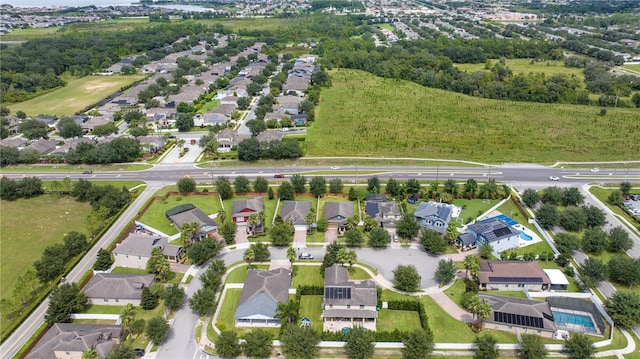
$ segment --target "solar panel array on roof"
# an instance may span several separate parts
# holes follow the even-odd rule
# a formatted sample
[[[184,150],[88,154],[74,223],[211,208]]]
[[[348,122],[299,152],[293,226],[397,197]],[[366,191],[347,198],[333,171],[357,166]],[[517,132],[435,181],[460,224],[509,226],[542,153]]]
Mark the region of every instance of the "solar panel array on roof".
[[[529,327],[540,328],[544,327],[543,319],[542,318],[527,316],[516,314],[500,312],[495,311],[494,314],[494,321],[504,323],[520,325]]]
[[[328,287],[326,288],[325,289],[325,298],[332,299],[351,299],[351,288],[347,287]]]
[[[490,282],[507,283],[542,283],[543,279],[539,277],[500,277],[490,276],[488,277]]]
[[[503,236],[510,235],[511,233],[511,229],[508,227],[501,227],[503,228],[498,228],[493,230],[493,232],[498,238]]]

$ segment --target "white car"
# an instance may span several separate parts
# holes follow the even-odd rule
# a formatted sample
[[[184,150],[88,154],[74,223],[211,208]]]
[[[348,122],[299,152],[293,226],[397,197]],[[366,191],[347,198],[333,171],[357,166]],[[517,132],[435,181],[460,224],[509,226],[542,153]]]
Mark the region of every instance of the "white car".
[[[589,171],[596,173],[594,172],[599,172],[599,168],[593,168]]]
[[[559,177],[555,176],[549,176],[549,180],[552,181],[559,181]]]
[[[299,255],[299,259],[303,260],[307,259],[308,260],[313,260],[314,258],[314,256],[312,254],[308,253],[302,253],[300,254]]]
[[[338,170],[341,168],[338,166],[333,166],[332,165],[331,170]]]

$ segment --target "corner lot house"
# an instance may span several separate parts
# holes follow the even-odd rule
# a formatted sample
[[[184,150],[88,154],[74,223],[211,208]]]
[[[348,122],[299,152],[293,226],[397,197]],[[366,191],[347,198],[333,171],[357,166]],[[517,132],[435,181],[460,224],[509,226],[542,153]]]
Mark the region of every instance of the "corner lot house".
[[[365,213],[369,216],[377,221],[382,228],[395,228],[398,222],[401,218],[401,213],[396,201],[387,201],[385,195],[367,195],[365,206]]]
[[[370,280],[357,281],[348,279],[347,269],[339,265],[333,265],[325,270],[325,282],[324,287],[323,310],[322,316],[323,320],[323,330],[328,331],[339,331],[345,328],[353,328],[359,326],[371,330],[376,330],[377,310],[376,311],[377,299],[376,284]]]
[[[472,234],[476,239],[476,245],[479,247],[487,243],[492,246],[494,255],[498,258],[500,252],[517,248],[519,243],[519,238],[520,232],[512,227],[502,220],[498,219],[493,219],[488,221],[475,223],[468,226],[468,233]]]
[[[533,261],[480,261],[479,284],[481,290],[516,290],[524,288],[530,291],[546,291],[550,289],[551,283],[547,275],[537,262]]]
[[[155,275],[151,274],[135,274],[113,273],[99,273],[94,275],[83,289],[83,292],[88,296],[89,304],[116,305],[125,305],[130,303],[136,306],[140,305],[143,288],[150,287],[154,281]]]
[[[447,227],[452,217],[452,206],[447,204],[428,201],[430,202],[421,202],[416,210],[414,214],[416,221],[420,224],[422,228],[434,230],[443,236],[446,231]]]
[[[116,266],[132,268],[145,269],[148,260],[154,247],[158,247],[162,248],[163,254],[168,260],[178,262],[182,255],[182,247],[168,244],[168,239],[165,237],[131,233],[127,238],[117,245],[113,252]]]
[[[283,221],[287,221],[291,222],[294,226],[295,230],[308,230],[310,224],[306,222],[306,217],[312,207],[312,202],[308,201],[294,201],[286,200],[282,202],[281,217]]]
[[[195,239],[201,239],[206,236],[214,236],[212,235],[218,231],[218,224],[193,204],[184,204],[179,206],[172,208],[165,213],[166,216],[173,225],[180,231],[184,223],[198,222],[199,226],[199,230]]]
[[[278,303],[281,302],[286,303],[288,300],[288,293],[291,282],[291,271],[283,268],[268,271],[252,269],[248,270],[244,285],[235,315],[236,326],[280,327],[280,319],[275,317]]]
[[[249,216],[254,213],[258,214],[264,210],[264,202],[262,197],[255,197],[249,199],[239,200],[233,201],[232,214],[232,221],[239,224],[243,224],[249,221]]]
[[[480,299],[491,306],[492,312],[489,318],[484,322],[484,326],[489,329],[495,329],[514,333],[518,332],[521,334],[534,334],[551,339],[556,330],[553,314],[550,306],[548,302],[529,300],[517,298],[484,294],[479,294]]]
[[[124,333],[122,326],[118,325],[90,324],[56,323],[50,328],[27,355],[26,359],[40,359],[81,358],[84,351],[88,349],[93,349],[98,353],[98,357],[103,359],[111,352],[115,345],[120,343]]]
[[[328,222],[330,227],[337,228],[339,233],[343,233],[346,229],[346,220],[354,215],[354,204],[351,202],[326,202],[324,208],[324,217]]]

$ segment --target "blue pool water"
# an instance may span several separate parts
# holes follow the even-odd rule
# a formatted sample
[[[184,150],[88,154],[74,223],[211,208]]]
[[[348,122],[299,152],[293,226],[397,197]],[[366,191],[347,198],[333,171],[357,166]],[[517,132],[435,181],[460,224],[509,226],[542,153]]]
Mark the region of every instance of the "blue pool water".
[[[482,222],[486,222],[495,219],[503,220],[507,225],[512,226],[516,225],[519,223],[518,222],[507,216],[503,214],[500,214],[500,215],[488,218],[481,221]]]
[[[555,321],[557,325],[564,326],[573,324],[574,325],[579,325],[583,327],[585,332],[593,333],[597,333],[595,326],[590,316],[572,313],[552,311],[553,316]]]
[[[520,238],[526,241],[530,241],[532,240],[532,236],[525,234],[527,233],[521,232],[520,233]]]

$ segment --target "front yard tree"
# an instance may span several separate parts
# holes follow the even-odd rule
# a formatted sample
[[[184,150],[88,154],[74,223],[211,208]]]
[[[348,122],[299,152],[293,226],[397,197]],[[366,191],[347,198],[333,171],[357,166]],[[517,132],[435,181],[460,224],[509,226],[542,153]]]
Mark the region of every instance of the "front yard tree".
[[[379,179],[376,175],[367,179],[367,192],[372,193],[380,193],[381,186],[380,183]]]
[[[629,291],[617,291],[606,303],[606,307],[607,311],[616,324],[620,325],[626,328],[630,328],[640,323],[640,296],[638,293]]]
[[[120,313],[120,320],[123,327],[125,331],[126,335],[131,335],[134,330],[134,324],[137,312],[133,304],[129,303],[124,306]]]
[[[493,247],[488,243],[484,243],[484,244],[480,246],[478,250],[480,257],[484,259],[490,259],[493,253]]]
[[[206,314],[212,311],[215,307],[215,297],[216,293],[214,289],[208,288],[203,287],[194,293],[194,294],[189,301],[190,308],[196,312],[201,316]]]
[[[237,226],[236,222],[228,221],[223,223],[220,229],[220,233],[223,237],[227,245],[230,245],[235,243],[235,235]]]
[[[170,326],[164,318],[160,317],[155,317],[150,319],[147,324],[145,330],[145,334],[147,337],[153,344],[158,345],[160,344],[168,332],[170,328]]]
[[[196,181],[189,177],[183,177],[178,180],[177,185],[179,192],[184,193],[194,192],[196,188]]]
[[[609,235],[609,250],[612,252],[623,252],[628,250],[632,248],[633,244],[633,240],[629,236],[628,232],[620,226],[616,226],[610,230]]]
[[[518,352],[518,358],[523,359],[542,359],[547,356],[548,352],[540,336],[533,334],[522,334],[521,346]]]
[[[476,336],[475,343],[477,347],[474,353],[474,359],[495,359],[500,356],[499,351],[496,344],[497,344],[496,340],[490,333],[486,333],[481,335]]]
[[[255,192],[260,193],[265,193],[267,192],[269,188],[269,183],[264,177],[260,176],[255,179],[253,186]]]
[[[602,281],[606,278],[607,272],[607,268],[605,264],[599,259],[593,258],[588,258],[581,264],[580,270],[583,275],[583,280],[586,286],[591,288],[596,286]]]
[[[280,184],[280,185],[278,189],[278,195],[281,200],[293,200],[295,196],[295,191],[294,187],[291,182],[285,181]]]
[[[582,247],[585,251],[589,253],[598,254],[607,248],[607,240],[605,232],[598,228],[589,228],[584,231],[582,242]]]
[[[318,351],[318,345],[321,340],[320,335],[315,330],[308,327],[302,327],[295,325],[293,325],[286,328],[281,340],[283,345],[283,354],[288,359],[312,359],[317,357]]]
[[[373,332],[361,327],[356,327],[347,332],[345,340],[345,350],[348,358],[357,359],[368,359],[373,357],[375,345],[375,337]]]
[[[220,334],[216,340],[215,345],[216,351],[219,356],[223,358],[231,358],[239,356],[242,352],[242,349],[238,341],[238,338],[236,332],[231,330],[223,330]]]
[[[265,330],[259,328],[253,330],[245,335],[244,338],[245,342],[242,344],[242,348],[244,355],[250,358],[266,358],[270,357],[273,349],[272,338],[273,338],[271,334]]]
[[[221,176],[216,179],[215,184],[216,190],[219,194],[222,200],[227,200],[232,198],[233,197],[233,193],[232,189],[231,184],[228,178],[223,176]]]
[[[434,348],[434,337],[432,331],[428,328],[423,329],[416,329],[408,333],[403,340],[404,347],[402,349],[402,359],[427,359],[430,355]]]
[[[540,197],[537,191],[533,189],[526,189],[523,194],[522,197],[523,202],[527,205],[527,206],[532,207],[540,201]]]
[[[357,229],[349,229],[345,234],[345,242],[347,246],[354,247],[361,246],[364,242],[364,237],[362,232]]]
[[[249,180],[244,176],[240,175],[240,176],[236,177],[234,181],[234,188],[236,193],[246,193],[251,192]]]
[[[243,256],[243,260],[244,260],[250,268],[251,264],[251,263],[255,261],[255,254],[253,250],[254,249],[249,248],[247,249],[246,249]]]
[[[323,197],[326,192],[326,181],[324,177],[321,177],[317,176],[312,178],[309,185],[310,189],[310,193],[311,193],[316,197]]]
[[[203,265],[207,261],[218,254],[222,248],[221,242],[216,239],[205,237],[204,239],[191,245],[188,250],[188,257],[192,260],[193,264],[198,266]]]
[[[70,314],[81,312],[86,308],[88,301],[87,296],[83,293],[80,290],[76,283],[66,283],[54,287],[51,293],[49,306],[45,315],[45,321],[48,325],[52,325],[56,323],[67,323],[71,321]]]
[[[441,259],[438,264],[437,270],[436,271],[436,275],[440,280],[442,284],[447,284],[453,280],[455,276],[457,270],[455,264],[452,259],[447,260]]]
[[[294,227],[292,223],[288,221],[285,221],[280,223],[276,223],[272,228],[270,232],[270,236],[273,246],[279,246],[277,247],[288,246],[293,241]]]
[[[165,306],[174,311],[181,307],[183,301],[186,296],[184,289],[179,286],[181,285],[176,283],[166,288],[163,293],[162,297],[165,303]]]
[[[254,252],[254,260],[257,262],[269,262],[270,260],[270,252],[266,243],[258,242],[254,243],[252,243],[249,248]]]
[[[595,358],[596,350],[589,336],[585,334],[572,333],[570,338],[564,344],[564,350],[568,355],[570,357],[576,359],[590,359]]]
[[[402,217],[397,224],[396,233],[403,238],[410,240],[418,235],[420,228],[420,226],[413,216],[409,215],[405,213]]]
[[[393,271],[394,275],[395,287],[398,289],[409,292],[415,292],[419,290],[420,282],[421,278],[415,266],[411,265],[400,265]]]
[[[296,250],[294,247],[290,246],[287,248],[287,252],[286,254],[287,258],[291,264],[291,265],[293,269],[293,264],[295,261],[297,257]]]
[[[546,228],[550,228],[554,226],[558,223],[559,218],[558,217],[558,213],[555,205],[546,203],[545,202],[538,210],[536,214],[536,219],[541,226]]]
[[[479,274],[480,268],[480,259],[478,256],[470,254],[471,255],[466,255],[463,262],[466,272],[466,274],[471,274],[472,278],[477,278]]]
[[[151,255],[147,263],[147,271],[150,273],[156,274],[156,277],[162,282],[166,281],[166,279],[170,271],[170,265],[167,259],[165,258],[161,247],[154,247],[152,250]]]
[[[423,229],[421,232],[421,237],[420,242],[424,247],[427,252],[437,255],[445,253],[447,249],[448,244],[444,237],[440,235],[437,231],[430,229]]]
[[[306,192],[306,183],[307,181],[304,175],[295,174],[291,177],[290,181],[295,193],[297,194]]]
[[[390,236],[388,232],[382,228],[377,227],[372,229],[369,233],[369,246],[376,248],[386,248],[390,241]]]
[[[329,180],[329,192],[333,194],[338,194],[342,193],[344,186],[341,179],[337,178],[336,178]]]
[[[149,287],[144,287],[142,291],[140,306],[145,310],[151,310],[157,307],[158,303],[159,303],[157,295],[151,291]]]
[[[107,359],[136,359],[136,356],[132,348],[125,344],[116,344],[112,350],[106,358]]]

